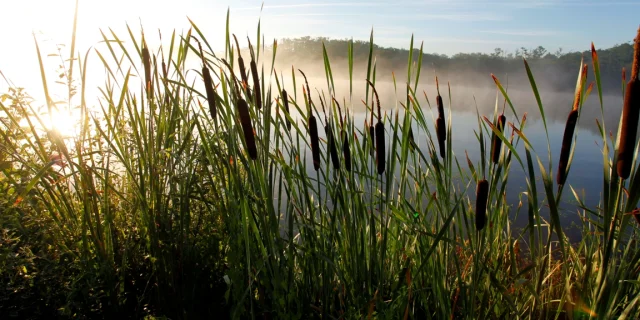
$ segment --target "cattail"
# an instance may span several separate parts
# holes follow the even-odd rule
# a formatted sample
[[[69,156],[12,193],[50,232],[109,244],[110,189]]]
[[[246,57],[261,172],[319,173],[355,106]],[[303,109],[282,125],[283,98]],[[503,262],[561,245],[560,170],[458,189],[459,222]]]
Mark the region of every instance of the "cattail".
[[[289,105],[288,96],[286,90],[283,89],[282,91],[282,95],[283,103],[285,109],[286,115],[290,116],[289,111]],[[286,121],[287,128],[290,132],[292,125],[288,117],[285,117]]]
[[[569,114],[567,119],[564,133],[562,143],[560,158],[559,163],[559,167],[557,175],[557,184],[562,185],[566,180],[566,170],[568,163],[573,136],[578,116],[578,110],[572,110]]]
[[[493,163],[497,164],[499,161],[501,151],[502,141],[495,133],[492,136],[492,154],[491,158]],[[504,129],[506,118],[503,112],[498,118],[497,129],[502,133]]]
[[[243,98],[239,98],[237,103],[238,113],[241,123],[247,148],[247,151],[251,159],[256,160],[257,158],[257,151],[256,144],[249,111],[249,107],[247,103]]]
[[[333,133],[329,124],[327,122],[327,125],[325,125],[325,130],[329,147],[330,155],[332,163],[334,167],[334,169],[339,170],[340,168],[340,162],[334,137],[333,138]]]
[[[238,56],[239,70],[240,68],[241,77],[243,85],[243,88],[247,88],[248,84],[247,74],[246,71],[244,61],[241,54],[238,41],[235,35],[235,33],[233,36],[236,44]]]
[[[250,64],[254,85],[254,89],[255,103],[258,109],[262,109],[261,93],[260,84],[258,75],[257,66],[254,60],[252,60]]]
[[[349,145],[348,135],[345,135],[343,119],[342,117],[341,110],[340,106],[338,102],[334,97],[333,99],[335,103],[336,103],[339,114],[340,123],[341,129],[341,135],[343,138],[343,155],[345,159],[345,168],[347,171],[351,171],[351,157]]]
[[[620,141],[618,149],[617,172],[620,177],[624,179],[628,179],[633,163],[633,158],[636,141],[637,130],[640,110],[640,85],[638,77],[640,66],[640,27],[635,40],[634,51],[634,56],[632,68],[631,77],[626,87],[622,115],[622,122],[620,134]]]
[[[325,134],[326,132],[328,146],[331,160],[335,170],[340,170],[340,162],[335,141],[331,127],[327,117],[323,100],[320,97],[320,100],[323,112],[325,115]]]
[[[375,127],[375,137],[377,170],[378,174],[382,175],[385,170],[385,138],[384,125],[381,120],[381,110],[379,98],[377,91],[375,87],[371,81],[367,80],[372,87],[376,98],[376,102],[378,110],[378,121]],[[373,114],[373,107],[372,112]]]
[[[310,113],[308,122],[309,128],[309,133],[311,141],[312,155],[314,168],[316,171],[319,170],[320,166],[319,142],[316,118]]]
[[[308,112],[309,112],[308,127],[310,138],[311,139],[312,157],[315,171],[318,171],[320,167],[319,139],[318,135],[317,122],[315,117],[312,112],[312,100],[309,86],[307,78],[303,71],[299,69],[299,71],[303,76],[305,80],[306,88],[306,92],[303,86],[303,94],[308,100],[309,107]]]
[[[261,93],[261,88],[258,73],[257,65],[255,61],[254,50],[253,52],[253,47],[248,36],[247,38],[250,50],[251,58],[250,68],[253,80],[254,100],[257,108],[260,109],[262,108]],[[311,100],[311,91],[307,90],[309,97],[310,102]],[[306,76],[305,79],[306,82]]]
[[[438,113],[438,117],[443,119],[443,124],[445,121],[445,116],[444,112],[443,101],[439,91],[439,83],[437,77],[436,78],[437,95],[436,100]],[[440,137],[438,138],[443,140],[444,142],[446,139],[446,130],[442,131],[444,132],[441,138]]]
[[[478,181],[477,185],[476,194],[476,217],[475,221],[476,225],[476,230],[481,231],[486,224],[487,217],[486,213],[489,188],[488,181],[485,179],[481,179],[483,180]]]
[[[445,158],[445,143],[446,127],[444,119],[440,117],[438,117],[436,121],[436,131],[439,147],[440,154],[443,159]]]
[[[210,113],[212,118],[216,119],[216,97],[212,79],[204,57],[202,48],[199,40],[194,37],[198,44],[201,58],[203,64],[202,71],[203,79]],[[248,116],[249,122],[250,126],[250,120]]]
[[[378,174],[382,175],[385,170],[385,151],[384,124],[380,121],[375,125],[376,148],[376,152],[377,170]]]
[[[145,89],[146,89],[148,93],[151,89],[151,60],[149,51],[145,41],[143,38],[142,49],[142,55],[143,63],[145,78]]]
[[[349,144],[348,135],[344,135],[343,144],[343,150],[345,161],[345,168],[347,171],[351,171],[351,156]]]
[[[584,63],[578,77],[573,107],[568,116],[563,137],[556,181],[558,185],[563,185],[566,180],[566,170],[568,165],[570,152],[573,140],[574,131],[577,123],[578,115],[578,110],[580,106],[582,97],[582,91],[587,73],[587,65]]]

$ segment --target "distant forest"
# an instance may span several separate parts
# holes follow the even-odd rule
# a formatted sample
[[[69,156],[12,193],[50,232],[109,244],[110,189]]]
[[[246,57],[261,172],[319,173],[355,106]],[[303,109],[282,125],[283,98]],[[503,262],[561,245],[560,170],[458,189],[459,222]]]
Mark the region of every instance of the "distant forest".
[[[595,80],[590,51],[578,52],[550,52],[540,45],[536,48],[521,48],[512,53],[497,47],[493,53],[459,53],[451,56],[428,53],[423,54],[421,79],[433,83],[433,76],[437,74],[442,83],[450,82],[452,86],[457,85],[481,87],[495,86],[489,74],[497,75],[504,84],[508,80],[510,88],[523,89],[530,89],[523,62],[523,58],[527,59],[540,90],[569,91],[574,90],[581,57],[589,66],[588,82]],[[330,60],[334,78],[348,78],[348,40],[331,39],[322,37],[302,37],[293,39],[282,39],[278,41],[276,65],[277,71],[286,74],[291,73],[291,66],[308,70],[311,75],[324,77],[324,69],[322,44],[324,43]],[[629,73],[633,54],[633,46],[626,42],[607,49],[599,48],[598,53],[600,64],[603,90],[609,93],[619,93],[621,89],[623,66]],[[391,74],[395,71],[396,79],[399,83],[405,83],[409,49],[387,48],[374,45],[378,80],[391,80]],[[354,41],[354,80],[361,80],[365,77],[369,51],[369,41]],[[415,42],[414,47],[414,62],[418,61],[420,42]],[[264,59],[270,59],[270,47]],[[425,51],[433,48],[425,43]],[[585,47],[590,48],[588,42]]]

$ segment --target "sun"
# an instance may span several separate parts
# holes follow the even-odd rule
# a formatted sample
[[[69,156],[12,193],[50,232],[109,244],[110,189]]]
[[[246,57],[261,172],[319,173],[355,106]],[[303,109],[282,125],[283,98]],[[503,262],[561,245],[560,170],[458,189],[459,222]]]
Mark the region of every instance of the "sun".
[[[63,139],[73,138],[78,135],[78,130],[80,122],[80,116],[76,112],[59,110],[57,111],[53,110],[50,115],[44,115],[42,119],[47,130],[56,130],[60,134]]]

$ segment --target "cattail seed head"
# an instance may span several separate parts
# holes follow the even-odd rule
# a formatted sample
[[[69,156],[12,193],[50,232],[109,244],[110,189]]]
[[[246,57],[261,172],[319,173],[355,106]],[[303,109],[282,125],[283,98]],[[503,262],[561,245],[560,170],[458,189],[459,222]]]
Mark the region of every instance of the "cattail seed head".
[[[497,164],[499,161],[501,151],[502,141],[498,136],[494,133],[492,137],[492,154],[491,158],[493,163]],[[502,113],[498,118],[497,128],[501,133],[503,132],[506,121],[506,117]]]
[[[145,88],[147,92],[151,90],[151,60],[149,51],[145,41],[143,39],[142,55],[144,71],[145,79]]]
[[[325,127],[325,133],[326,133],[330,156],[334,169],[339,170],[340,168],[340,162],[334,137],[330,126],[327,122],[327,124]]]
[[[248,83],[247,75],[245,66],[244,61],[241,54],[238,41],[235,35],[235,33],[233,36],[235,41],[237,50],[238,58],[239,68],[241,75],[243,86],[245,89],[247,87]]]
[[[436,84],[437,93],[436,100],[438,115],[438,117],[443,119],[443,123],[445,119],[443,100],[440,94],[439,89],[439,82],[437,77],[435,78]],[[444,133],[441,138],[444,141],[446,141],[446,130],[444,130]]]
[[[241,123],[245,140],[247,147],[247,152],[252,160],[257,160],[257,151],[254,133],[252,126],[249,110],[249,107],[247,103],[244,99],[240,98],[237,103],[238,113]]]
[[[569,114],[566,124],[562,142],[560,158],[559,162],[558,171],[556,179],[558,185],[563,185],[566,180],[566,170],[568,165],[569,157],[573,139],[574,130],[577,123],[578,114],[578,110],[572,110]]]
[[[640,111],[640,85],[638,77],[638,73],[640,68],[640,29],[638,29],[638,34],[635,40],[634,51],[634,58],[632,66],[631,78],[627,84],[624,99],[622,117],[622,122],[620,134],[620,142],[618,148],[617,172],[620,177],[624,179],[628,179],[633,163],[633,158],[636,141],[637,130]]]
[[[476,194],[476,220],[475,218],[476,230],[481,231],[486,224],[487,217],[486,213],[489,187],[487,179],[483,179],[478,181],[477,185]]]
[[[290,112],[289,108],[289,104],[288,97],[286,90],[283,89],[282,91],[282,95],[283,103],[285,110],[286,114],[290,116],[289,112]],[[287,128],[290,132],[292,125],[288,117],[285,117],[286,121]]]
[[[385,139],[384,124],[380,121],[375,125],[376,148],[376,154],[377,170],[378,174],[382,175],[385,170]]]
[[[445,158],[445,145],[446,127],[444,119],[440,117],[438,117],[436,121],[436,131],[439,147],[440,154],[443,159]]]
[[[212,79],[208,68],[205,65],[202,70],[204,83],[206,92],[207,100],[211,116],[214,120],[216,117],[216,97]]]
[[[314,168],[317,172],[319,170],[320,166],[319,140],[318,135],[317,122],[315,117],[310,113],[308,124],[309,133],[311,142],[312,156]]]
[[[254,89],[255,103],[258,109],[262,108],[260,81],[259,80],[257,67],[256,63],[253,59],[250,64],[253,81],[254,86],[253,91]]]
[[[345,168],[347,171],[351,171],[351,156],[349,144],[348,135],[346,135],[344,136],[343,145],[343,152],[345,160]]]

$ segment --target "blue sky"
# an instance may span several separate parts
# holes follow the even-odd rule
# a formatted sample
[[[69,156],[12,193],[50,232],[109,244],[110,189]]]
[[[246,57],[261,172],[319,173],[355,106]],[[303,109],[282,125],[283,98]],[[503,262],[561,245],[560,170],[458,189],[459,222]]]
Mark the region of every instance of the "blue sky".
[[[374,29],[375,41],[377,45],[408,48],[411,33],[415,35],[416,47],[424,40],[425,52],[451,55],[460,52],[492,52],[497,46],[511,52],[520,47],[532,48],[540,44],[552,52],[561,47],[565,51],[588,50],[592,40],[601,49],[633,40],[639,23],[640,1],[554,0],[478,0],[372,1],[352,0],[309,0],[305,1],[277,0],[265,1],[261,12],[262,1],[200,0],[171,1],[166,0],[80,0],[77,49],[82,53],[98,45],[100,38],[99,29],[113,28],[116,34],[126,37],[125,22],[137,31],[141,20],[151,46],[157,39],[157,29],[162,30],[166,41],[173,29],[184,32],[189,28],[187,16],[194,20],[218,50],[224,45],[225,16],[227,8],[231,8],[231,30],[239,36],[255,38],[258,19],[262,20],[262,30],[269,44],[275,38],[311,36],[368,40],[370,29]],[[44,54],[55,52],[55,44],[69,44],[75,0],[33,0],[11,1],[3,0],[3,15],[0,19],[0,38],[4,50],[0,50],[0,71],[15,81],[38,76],[37,61],[32,33],[35,32]]]

